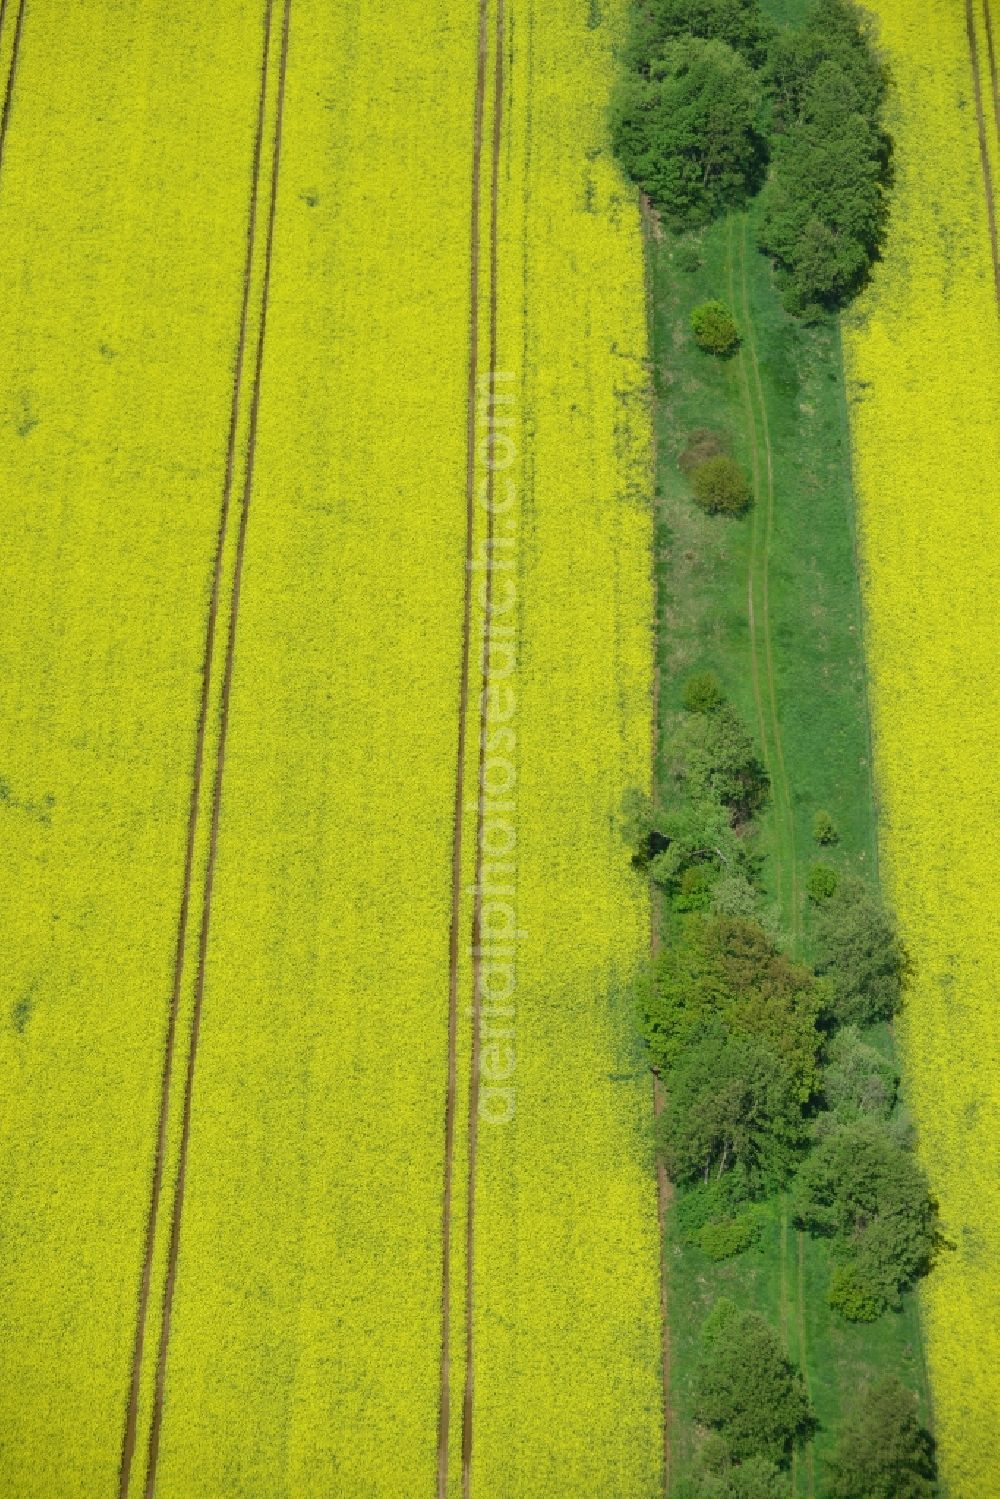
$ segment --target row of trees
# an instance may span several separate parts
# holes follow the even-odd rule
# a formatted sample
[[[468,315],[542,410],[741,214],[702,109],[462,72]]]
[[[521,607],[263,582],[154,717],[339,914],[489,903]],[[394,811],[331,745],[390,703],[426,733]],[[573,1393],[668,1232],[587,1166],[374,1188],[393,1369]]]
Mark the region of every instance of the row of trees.
[[[694,1465],[675,1489],[676,1499],[788,1499],[787,1463],[792,1450],[808,1439],[816,1423],[801,1373],[785,1354],[775,1333],[757,1313],[739,1310],[728,1300],[718,1301],[702,1331],[702,1350],[695,1377],[694,1402],[697,1418],[711,1432]],[[843,1424],[827,1477],[826,1499],[929,1499],[936,1493],[934,1446],[930,1435],[920,1423],[916,1399],[896,1378],[888,1377],[860,1391]]]
[[[701,225],[729,207],[742,205],[760,191],[759,244],[780,268],[790,309],[804,314],[842,305],[862,285],[884,235],[892,145],[881,121],[888,80],[859,9],[849,0],[814,0],[803,25],[777,29],[761,15],[758,0],[633,0],[630,35],[611,111],[612,140],[620,161],[668,222],[677,230]]]
[[[712,675],[702,673],[684,684],[684,715],[664,747],[662,806],[632,792],[625,801],[623,827],[634,861],[664,895],[669,938],[638,986],[640,1018],[652,1065],[666,1081],[666,1100],[658,1125],[658,1149],[678,1190],[676,1220],[681,1237],[717,1260],[745,1251],[758,1238],[766,1199],[786,1191],[797,1226],[828,1241],[832,1268],[828,1291],[830,1305],[848,1320],[868,1321],[899,1305],[903,1292],[929,1268],[938,1240],[937,1217],[899,1105],[897,1070],[866,1034],[898,1011],[907,964],[893,918],[872,886],[844,876],[815,897],[810,935],[813,960],[809,965],[789,956],[763,892],[754,821],[769,796],[768,777],[749,732]],[[720,1434],[714,1457],[696,1479],[698,1496],[783,1494],[781,1471],[794,1443],[808,1434],[810,1415],[799,1378],[762,1319],[733,1311],[708,1329],[699,1388],[699,1418]],[[750,1445],[735,1415],[720,1415],[726,1400],[750,1404],[754,1436]],[[827,846],[837,838],[831,820],[823,814],[813,828],[817,842]],[[836,1491],[844,1496],[882,1493],[877,1486]],[[918,1486],[883,1490],[888,1494],[931,1493]]]

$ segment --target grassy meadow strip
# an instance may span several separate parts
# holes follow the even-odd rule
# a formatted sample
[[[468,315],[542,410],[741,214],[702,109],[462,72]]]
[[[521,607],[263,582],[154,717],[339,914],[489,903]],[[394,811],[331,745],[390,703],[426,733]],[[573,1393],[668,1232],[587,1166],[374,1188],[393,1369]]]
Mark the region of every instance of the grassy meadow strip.
[[[616,809],[626,784],[648,784],[651,620],[648,416],[642,249],[637,208],[609,158],[604,108],[622,16],[620,4],[589,7],[571,0],[548,6],[508,0],[508,101],[500,184],[498,371],[511,374],[494,451],[505,456],[497,477],[497,606],[489,704],[485,875],[490,977],[484,980],[484,1078],[492,1119],[480,1119],[475,1193],[473,1493],[527,1496],[659,1493],[663,1483],[656,1201],[650,1158],[651,1099],[625,988],[648,942],[648,899],[623,855]]]
[[[653,291],[657,445],[659,454],[658,550],[662,743],[669,743],[682,719],[682,684],[692,673],[711,670],[748,724],[758,724],[747,602],[751,579],[759,600],[764,525],[754,543],[752,515],[742,522],[704,515],[678,462],[696,434],[710,429],[749,471],[766,472],[764,417],[773,470],[773,515],[768,539],[768,623],[777,721],[771,721],[762,618],[757,618],[765,741],[772,759],[775,730],[779,733],[790,787],[791,815],[774,798],[759,816],[764,882],[772,917],[789,937],[797,925],[801,952],[811,947],[805,876],[820,854],[811,831],[817,809],[827,809],[839,831],[839,844],[831,856],[841,872],[877,878],[859,590],[854,555],[852,475],[837,328],[794,321],[783,309],[768,262],[753,249],[753,221],[718,222],[691,241],[652,231],[648,240]],[[915,1302],[874,1324],[849,1324],[833,1314],[827,1302],[831,1266],[823,1241],[796,1234],[782,1200],[768,1205],[759,1244],[744,1254],[716,1263],[694,1245],[684,1243],[677,1211],[672,1214],[670,1255],[673,1451],[679,1472],[693,1453],[693,1371],[700,1351],[700,1329],[713,1303],[725,1295],[762,1313],[801,1364],[821,1423],[811,1452],[797,1460],[792,1493],[821,1492],[838,1425],[859,1384],[891,1368],[922,1394],[921,1347]],[[744,355],[730,361],[715,361],[694,347],[689,326],[692,309],[721,290],[750,332],[760,374],[760,398],[747,405],[751,339],[744,333]],[[790,881],[776,875],[798,865],[799,907],[792,909]]]
[[[292,17],[275,251],[192,1132],[157,1493],[163,1499],[236,1492],[398,1495],[401,1481],[430,1494],[435,1480],[441,1289],[441,1194],[447,1054],[448,926],[464,553],[469,216],[477,15],[467,4],[348,6],[295,0]]]
[[[36,0],[25,33],[0,188],[0,335],[8,352],[0,389],[2,732],[3,903],[11,939],[0,1050],[6,1081],[0,1151],[1,1319],[5,1329],[0,1486],[9,1494],[111,1493],[116,1485],[156,1134],[163,1047],[171,984],[207,605],[223,480],[260,54],[260,4],[238,3],[218,22],[187,3],[164,16],[99,13],[81,3],[54,8]]]
[[[995,1022],[995,829],[1000,812],[993,745],[999,713],[995,478],[1000,470],[1000,343],[964,8],[934,0],[917,13],[901,0],[880,0],[873,6],[895,78],[893,113],[897,184],[887,253],[848,331],[846,350],[873,676],[877,771],[883,806],[883,847],[891,890],[912,956],[914,975],[900,1032],[919,1144],[951,1244],[925,1288],[924,1300],[942,1473],[953,1499],[969,1499],[1000,1490],[1000,1468],[993,1438],[1000,1363],[1000,1195],[1000,1047]]]

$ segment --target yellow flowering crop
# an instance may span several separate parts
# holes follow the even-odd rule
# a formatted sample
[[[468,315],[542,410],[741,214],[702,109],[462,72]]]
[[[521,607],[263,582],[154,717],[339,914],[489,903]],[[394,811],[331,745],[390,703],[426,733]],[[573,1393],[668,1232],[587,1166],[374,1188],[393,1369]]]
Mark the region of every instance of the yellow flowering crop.
[[[0,184],[0,813],[4,946],[0,1035],[0,1364],[0,1491],[6,1496],[90,1496],[116,1493],[173,962],[207,600],[222,484],[260,52],[258,0],[231,0],[220,10],[187,0],[169,7],[96,5],[89,0],[32,0],[26,10]],[[8,66],[17,4],[5,6],[0,66]]]
[[[180,1007],[129,1494],[144,1492],[206,873],[213,892],[155,1486],[156,1499],[215,1499],[228,1494],[391,1498],[435,1492],[441,1325],[442,1211],[454,794],[464,589],[472,142],[478,15],[468,0],[291,0],[285,76],[281,1],[272,6],[256,241],[247,230],[263,38],[261,0],[122,6],[30,0],[0,191],[0,549],[0,793],[9,986],[0,1031],[4,1083],[0,1141],[0,1492],[83,1499],[117,1493],[181,892],[202,665],[249,236],[247,355],[234,421],[234,513],[244,487],[260,306],[270,287],[216,852],[209,839],[237,525],[225,535]],[[487,786],[512,805],[516,972],[508,1119],[486,1118],[500,1056],[487,1019],[475,1189],[473,1483],[478,1496],[655,1495],[663,1485],[658,1246],[648,1135],[651,1095],[624,989],[648,938],[649,904],[616,828],[623,788],[649,782],[651,635],[650,449],[642,249],[636,202],[611,163],[603,120],[625,0],[506,0],[498,210],[498,317],[489,315],[494,53],[486,86],[478,301],[480,421],[507,440],[515,500],[502,514],[494,600],[514,599],[490,624]],[[461,1493],[474,883],[485,570],[476,568],[466,781],[452,1276],[450,1492]],[[281,149],[270,281],[264,274],[270,165],[280,117]],[[475,554],[485,562],[485,511],[478,507]],[[0,39],[0,70],[9,54],[11,0]]]
[[[649,1080],[631,1042],[633,1020],[621,992],[648,937],[648,902],[623,853],[615,816],[624,786],[649,783],[651,641],[649,417],[646,401],[643,259],[637,206],[609,157],[604,111],[625,6],[567,0],[514,2],[505,9],[510,52],[500,187],[498,369],[515,377],[497,388],[510,399],[497,407],[518,459],[497,481],[515,480],[517,502],[496,520],[517,570],[496,572],[495,588],[517,606],[512,656],[496,651],[496,670],[512,668],[511,739],[488,763],[498,784],[485,825],[503,847],[505,825],[517,829],[504,896],[491,902],[496,921],[508,904],[518,932],[513,1015],[492,1020],[494,1070],[511,1074],[513,1117],[504,1123],[480,1122],[476,1183],[473,1492],[485,1496],[651,1495],[661,1492],[662,1433],[655,1186],[648,1156]],[[510,788],[501,767],[506,754],[517,774]]]
[[[919,1149],[940,1202],[945,1234],[954,1247],[943,1252],[924,1292],[930,1369],[943,1472],[953,1499],[977,1499],[1000,1492],[1000,1464],[995,1439],[1000,1383],[1000,1039],[997,1024],[996,832],[1000,817],[995,741],[1000,720],[997,488],[1000,471],[1000,341],[964,6],[953,0],[932,0],[916,9],[906,0],[875,0],[873,7],[895,79],[892,120],[898,178],[887,254],[846,335],[846,346],[865,573],[884,851],[889,881],[913,960],[914,976],[900,1030]],[[994,132],[988,77],[983,71],[985,126]]]
[[[451,846],[463,585],[470,171],[477,15],[463,0],[425,6],[309,4],[293,3],[271,294],[184,1218],[157,1489],[160,1499],[214,1499],[225,1493],[368,1496],[434,1492],[440,1324],[442,1155],[446,1064]]]

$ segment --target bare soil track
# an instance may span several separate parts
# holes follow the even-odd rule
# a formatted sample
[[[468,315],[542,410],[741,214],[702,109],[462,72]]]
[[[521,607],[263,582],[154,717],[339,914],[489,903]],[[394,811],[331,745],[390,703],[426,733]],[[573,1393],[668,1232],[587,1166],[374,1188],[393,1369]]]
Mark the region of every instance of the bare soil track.
[[[12,45],[10,65],[4,91],[2,110],[0,110],[0,171],[2,171],[6,140],[12,108],[16,76],[26,9],[26,0],[19,0]],[[2,37],[7,7],[7,0],[0,0],[0,37]]]
[[[222,691],[219,736],[212,800],[212,820],[205,882],[191,1036],[186,1074],[179,1161],[172,1209],[171,1230],[147,1468],[146,1499],[152,1499],[155,1487],[173,1299],[175,1288],[185,1192],[194,1081],[203,1002],[214,876],[217,855],[232,682],[234,671],[241,582],[253,485],[255,452],[272,267],[292,0],[284,0],[276,109],[260,315],[251,400],[244,485],[241,504]]]
[[[487,565],[485,588],[485,616],[482,648],[474,896],[472,931],[473,975],[472,1034],[468,1130],[466,1226],[465,1329],[465,1377],[462,1436],[463,1496],[470,1499],[472,1488],[472,1461],[475,1381],[474,1342],[475,1205],[482,1016],[481,973],[483,894],[483,855],[486,788],[485,774],[488,731],[487,708],[490,665],[490,625],[493,597],[493,568]],[[505,0],[497,0],[491,178],[489,305],[489,367],[491,396],[497,369],[499,182],[503,123]],[[487,561],[492,562],[494,535],[495,468],[491,460],[487,480]]]
[[[470,221],[470,315],[467,402],[466,515],[464,600],[452,855],[452,879],[449,951],[448,1068],[445,1115],[444,1178],[442,1216],[442,1327],[438,1427],[438,1496],[442,1499],[447,1495],[450,1427],[451,1302],[451,1253],[457,1076],[458,996],[466,749],[472,649],[472,594],[474,571],[476,412],[479,354],[479,305],[481,175],[488,39],[488,0],[480,0],[473,128],[473,154]]]
[[[177,1032],[186,949],[207,730],[211,704],[215,642],[235,469],[237,432],[244,380],[252,274],[257,239],[259,174],[262,152],[274,0],[266,0],[263,24],[263,41],[258,109],[252,158],[250,195],[242,298],[223,487],[202,667],[202,684],[191,785],[185,862],[162,1080],[155,1156],[133,1351],[129,1396],[120,1468],[119,1499],[128,1495],[136,1439],[138,1407],[155,1244],[166,1160],[168,1125],[176,1056]]]
[[[978,39],[973,4],[973,0],[966,0],[965,13],[976,112],[981,168],[983,179],[992,256],[997,307],[1000,313],[1000,246],[998,239],[994,191],[987,141],[987,134],[980,76]],[[987,38],[993,88],[994,111],[1000,140],[1000,96],[992,44],[992,33],[987,13]]]
[[[263,24],[263,42],[258,109],[252,159],[250,196],[241,308],[224,477],[202,668],[202,684],[191,785],[185,862],[161,1089],[156,1149],[146,1232],[119,1483],[120,1499],[126,1499],[130,1485],[137,1430],[138,1407],[156,1235],[166,1161],[168,1126],[176,1054],[177,1032],[186,949],[207,730],[211,704],[215,642],[235,468],[237,430],[244,380],[252,275],[257,237],[259,172],[261,163],[274,0],[266,0]]]
[[[163,1409],[171,1314],[176,1282],[191,1122],[193,1089],[202,1012],[214,873],[216,864],[231,690],[234,668],[241,581],[251,497],[274,237],[291,0],[285,0],[284,8],[259,327],[255,355],[244,480],[229,609],[227,644],[219,709],[219,732],[212,795],[211,826],[200,927],[198,963],[184,1089],[178,1168],[171,1208],[170,1236],[160,1330],[145,1490],[148,1499],[154,1494]],[[242,305],[223,492],[203,668],[203,678],[189,816],[187,852],[163,1078],[158,1135],[120,1479],[120,1496],[128,1494],[134,1457],[138,1401],[156,1232],[164,1175],[170,1100],[176,1056],[177,1028],[193,875],[194,857],[211,690],[214,639],[218,618],[225,547],[235,470],[237,431],[245,372],[251,283],[258,229],[258,189],[275,0],[266,0],[260,94],[255,138]]]

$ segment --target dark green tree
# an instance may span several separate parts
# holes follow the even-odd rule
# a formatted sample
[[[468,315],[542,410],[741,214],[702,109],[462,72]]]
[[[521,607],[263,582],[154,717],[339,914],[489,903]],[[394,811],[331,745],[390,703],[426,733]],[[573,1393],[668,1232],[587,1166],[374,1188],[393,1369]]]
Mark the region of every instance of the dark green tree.
[[[892,1017],[900,1008],[906,960],[894,917],[884,906],[876,889],[856,877],[842,878],[833,894],[819,908],[814,925],[814,940],[818,957],[815,971],[826,979],[831,1017],[837,1024],[855,1024],[866,1026]]]
[[[737,1311],[730,1303],[717,1303],[703,1331],[703,1348],[695,1379],[695,1410],[698,1420],[721,1433],[733,1459],[740,1463],[757,1457],[778,1465],[786,1464],[793,1447],[808,1436],[814,1420],[800,1371],[788,1360],[775,1333],[757,1313]]]
[[[669,1173],[676,1182],[707,1181],[732,1170],[743,1184],[749,1197],[782,1187],[792,1173],[804,1136],[802,1111],[789,1070],[771,1049],[751,1036],[728,1033],[718,1026],[685,1050],[670,1073],[666,1104],[659,1120],[659,1141]]]
[[[920,1422],[916,1397],[892,1376],[862,1391],[844,1421],[831,1465],[828,1494],[830,1499],[932,1499],[937,1492],[934,1440]]]
[[[669,42],[651,64],[648,76],[626,72],[614,92],[611,109],[611,134],[615,152],[628,173],[675,228],[704,223],[726,205],[742,201],[759,181],[765,146],[757,128],[762,96],[754,73],[746,61],[724,42],[688,37]]]
[[[810,971],[789,959],[757,923],[740,918],[693,916],[687,919],[679,936],[661,950],[642,999],[642,1022],[654,1065],[664,1070],[678,1065],[684,1051],[706,1032],[722,1024],[728,1032],[763,1042],[779,1059],[800,1105],[808,1101],[818,1085],[816,1058],[820,1039],[817,1023],[821,997]]]
[[[749,509],[753,498],[751,487],[744,470],[732,457],[720,455],[698,465],[691,474],[691,483],[694,496],[700,507],[708,513],[741,516]]]
[[[763,77],[773,107],[774,123],[778,131],[786,130],[803,117],[812,81],[823,63],[834,62],[849,84],[858,108],[868,122],[877,121],[886,96],[887,78],[885,67],[873,44],[870,27],[862,11],[848,0],[818,0],[809,8],[804,25],[780,29],[771,39]]]
[[[892,1063],[873,1047],[863,1042],[857,1027],[849,1026],[839,1031],[829,1043],[827,1064],[823,1070],[822,1090],[827,1107],[840,1123],[852,1123],[864,1118],[888,1119],[896,1103],[899,1079],[896,1069]]]
[[[792,311],[812,313],[842,305],[858,290],[879,250],[886,222],[886,143],[876,118],[867,116],[852,80],[836,60],[822,61],[806,85],[799,113],[775,144],[771,174],[761,196],[759,246],[773,257],[785,276],[787,304]]]
[[[717,1432],[712,1432],[702,1444],[691,1471],[681,1476],[671,1490],[672,1499],[787,1499],[790,1494],[789,1476],[767,1458],[752,1457],[741,1463],[734,1463],[724,1440]]]
[[[808,1231],[831,1238],[833,1255],[848,1272],[831,1282],[831,1299],[854,1320],[871,1320],[887,1308],[899,1306],[901,1293],[929,1268],[938,1235],[935,1209],[929,1196],[926,1177],[912,1153],[898,1145],[878,1122],[863,1121],[838,1129],[811,1151],[799,1170],[791,1192],[796,1222]]]
[[[739,331],[734,318],[725,304],[717,300],[711,300],[694,307],[691,316],[691,324],[696,342],[703,351],[723,357],[732,353],[739,346]],[[719,456],[713,453],[710,457]]]
[[[756,68],[765,61],[772,29],[761,13],[758,0],[636,0],[632,8],[630,32],[625,55],[626,64],[635,71],[646,72],[651,62],[660,56],[669,41],[688,35],[725,42]]]
[[[721,706],[724,700],[724,695],[717,677],[712,672],[704,671],[692,675],[685,680],[682,692],[683,705],[686,711],[693,713],[709,713]]]
[[[745,822],[765,803],[769,789],[769,779],[753,741],[738,713],[726,702],[709,715],[693,715],[687,718],[666,748],[668,767],[679,796],[687,800],[710,799],[726,807],[736,822]]]

